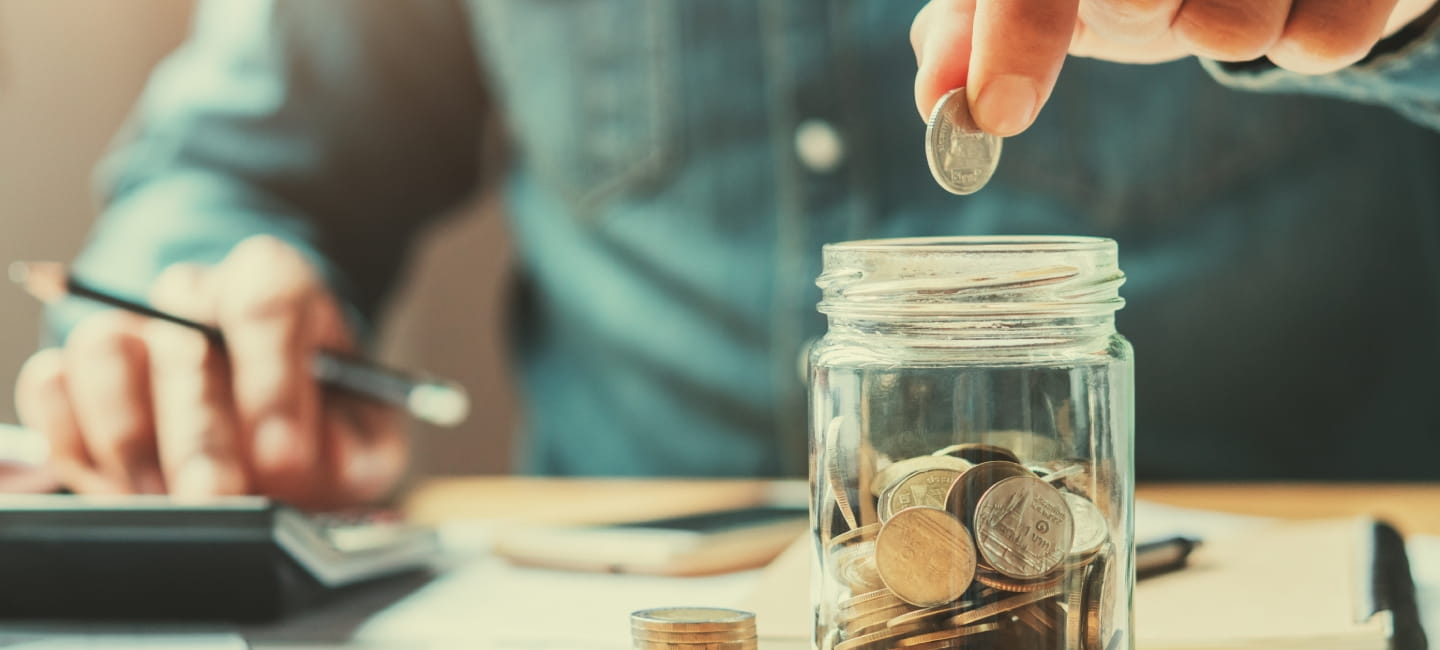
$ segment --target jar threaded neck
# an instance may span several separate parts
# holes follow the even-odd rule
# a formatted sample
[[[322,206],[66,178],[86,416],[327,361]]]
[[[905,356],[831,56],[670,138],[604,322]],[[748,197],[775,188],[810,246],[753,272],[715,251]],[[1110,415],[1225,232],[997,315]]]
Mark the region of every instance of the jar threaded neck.
[[[1114,332],[1113,314],[1125,304],[1118,291],[1126,278],[1117,265],[1117,247],[1114,240],[1088,237],[943,237],[842,242],[825,246],[823,271],[817,282],[824,295],[817,308],[829,317],[831,333],[967,340],[983,345],[1010,340],[1086,338]]]

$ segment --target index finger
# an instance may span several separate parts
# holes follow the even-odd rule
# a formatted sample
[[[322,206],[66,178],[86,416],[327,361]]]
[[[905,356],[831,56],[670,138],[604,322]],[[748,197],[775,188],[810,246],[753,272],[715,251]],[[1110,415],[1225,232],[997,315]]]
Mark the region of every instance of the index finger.
[[[319,392],[309,368],[315,347],[309,318],[319,279],[298,251],[276,238],[256,237],[239,243],[219,267],[220,299],[217,314],[230,356],[235,406],[243,427],[249,434],[251,469],[262,492],[285,499],[307,493],[318,454]]]
[[[916,107],[922,119],[928,119],[938,99],[951,90],[966,85],[970,66],[973,25],[975,14],[975,0],[934,0],[922,8],[914,20],[911,30],[911,42],[917,58],[918,67],[915,84]]]
[[[967,93],[973,117],[984,131],[1001,136],[1014,135],[1029,127],[1050,95],[1063,63],[1075,30],[1079,0],[1028,0],[1022,2],[984,0],[975,6],[971,55]]]

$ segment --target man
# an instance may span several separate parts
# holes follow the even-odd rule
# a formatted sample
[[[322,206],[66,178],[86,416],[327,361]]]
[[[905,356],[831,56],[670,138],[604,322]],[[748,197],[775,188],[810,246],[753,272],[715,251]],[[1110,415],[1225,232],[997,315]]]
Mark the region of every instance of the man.
[[[1435,477],[1436,424],[1427,411],[1440,345],[1434,250],[1440,243],[1440,35],[1431,0],[982,0],[793,2],[628,0],[420,2],[359,1],[206,3],[191,40],[156,72],[128,135],[107,162],[107,210],[75,271],[226,331],[228,355],[169,325],[71,304],[51,313],[65,347],[38,353],[22,372],[17,397],[24,422],[52,437],[58,473],[76,490],[100,492],[263,493],[314,506],[366,501],[388,491],[404,468],[405,439],[394,413],[317,390],[304,365],[312,348],[356,346],[419,229],[472,191],[479,158],[475,141],[484,116],[500,114],[515,148],[504,186],[521,265],[513,332],[526,397],[527,471],[573,474],[769,475],[804,472],[804,392],[794,362],[805,341],[825,328],[813,306],[821,243],[855,238],[934,234],[1069,233],[1117,237],[1130,280],[1120,326],[1137,347],[1140,477]],[[997,175],[983,192],[959,199],[936,188],[922,162],[922,125],[908,106],[911,90],[922,115],[946,89],[965,85],[980,126],[1009,139]]]

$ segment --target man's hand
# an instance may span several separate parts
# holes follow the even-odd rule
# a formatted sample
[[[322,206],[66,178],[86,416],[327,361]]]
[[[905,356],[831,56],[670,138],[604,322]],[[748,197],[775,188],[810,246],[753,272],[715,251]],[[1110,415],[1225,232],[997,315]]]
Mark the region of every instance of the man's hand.
[[[933,0],[917,14],[910,36],[919,64],[915,87],[917,109],[926,118],[941,94],[965,85],[975,121],[987,132],[1006,137],[1027,129],[1050,94],[1066,54],[1130,63],[1155,63],[1193,55],[1225,61],[1245,61],[1265,57],[1280,67],[1307,75],[1332,72],[1361,60],[1377,42],[1423,15],[1437,0],[1026,0]]]
[[[81,493],[170,493],[186,498],[239,494],[266,494],[303,507],[326,508],[366,502],[382,496],[402,476],[407,460],[407,440],[395,411],[348,395],[323,391],[310,374],[310,360],[317,347],[343,351],[354,345],[337,305],[300,253],[277,239],[259,236],[242,242],[216,267],[178,265],[167,269],[157,281],[150,301],[157,307],[191,319],[218,325],[225,335],[226,350],[218,349],[196,330],[117,311],[99,313],[78,323],[64,349],[41,350],[26,363],[17,382],[17,404],[23,424],[50,437],[54,473],[68,486]]]

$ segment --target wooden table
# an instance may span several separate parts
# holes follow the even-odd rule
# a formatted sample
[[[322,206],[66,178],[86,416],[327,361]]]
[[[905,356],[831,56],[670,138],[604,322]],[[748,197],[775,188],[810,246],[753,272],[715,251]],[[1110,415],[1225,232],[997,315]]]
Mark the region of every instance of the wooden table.
[[[792,482],[721,480],[546,479],[508,477],[440,478],[423,483],[411,493],[406,506],[412,517],[425,523],[458,518],[486,518],[538,523],[589,523],[681,514],[725,507],[738,507],[763,501],[775,489],[783,490],[788,498],[804,498],[806,486]],[[1369,514],[1387,519],[1407,534],[1440,534],[1440,484],[1380,484],[1218,483],[1214,484],[1146,484],[1137,489],[1139,498],[1178,506],[1295,519]]]

